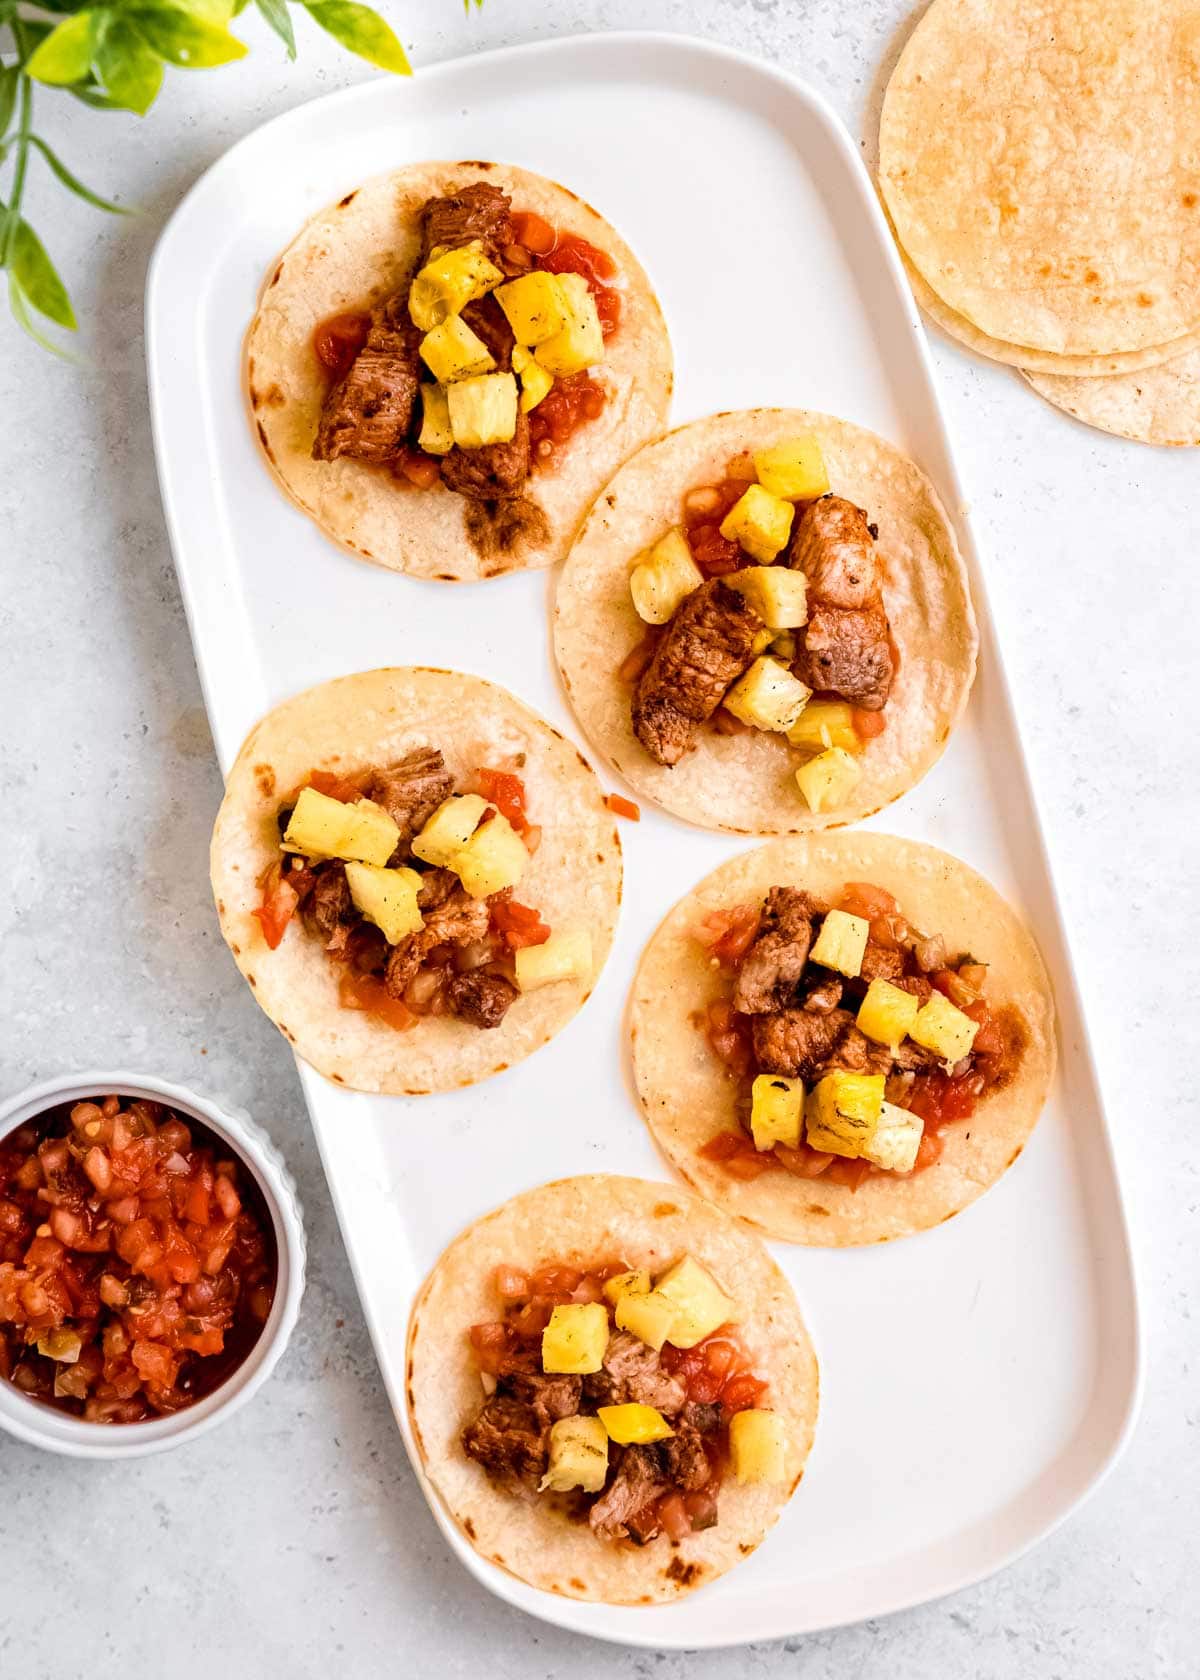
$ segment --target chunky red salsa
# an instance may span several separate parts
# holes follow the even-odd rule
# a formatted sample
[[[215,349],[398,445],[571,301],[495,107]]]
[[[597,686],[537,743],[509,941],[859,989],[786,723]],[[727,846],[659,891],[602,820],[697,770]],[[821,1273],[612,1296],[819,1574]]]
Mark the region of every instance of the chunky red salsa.
[[[133,1423],[180,1410],[219,1387],[250,1353],[270,1312],[277,1280],[277,1257],[271,1220],[257,1187],[221,1140],[195,1121],[182,1119],[161,1103],[108,1096],[50,1110],[0,1140],[0,1375],[26,1394],[91,1422]]]

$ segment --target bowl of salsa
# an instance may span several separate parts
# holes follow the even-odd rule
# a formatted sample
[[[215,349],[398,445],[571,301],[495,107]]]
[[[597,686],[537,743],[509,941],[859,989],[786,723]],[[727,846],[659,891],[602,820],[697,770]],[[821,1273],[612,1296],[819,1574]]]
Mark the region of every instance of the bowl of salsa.
[[[86,1074],[47,1081],[0,1106],[0,1427],[34,1445],[81,1457],[130,1457],[183,1443],[229,1416],[263,1385],[284,1351],[297,1317],[304,1278],[305,1242],[296,1190],[273,1143],[249,1118],[179,1086],[136,1074]]]

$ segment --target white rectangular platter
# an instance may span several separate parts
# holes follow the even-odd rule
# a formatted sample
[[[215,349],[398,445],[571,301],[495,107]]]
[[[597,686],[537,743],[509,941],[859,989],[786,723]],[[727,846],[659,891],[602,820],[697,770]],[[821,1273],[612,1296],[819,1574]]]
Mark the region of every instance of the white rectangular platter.
[[[433,1503],[449,1544],[490,1589],[531,1613],[596,1636],[655,1647],[701,1647],[793,1634],[880,1614],[953,1590],[999,1567],[1062,1520],[1114,1459],[1133,1419],[1140,1375],[1136,1299],[1118,1185],[1074,980],[965,511],[914,307],[854,147],[820,99],[785,73],[682,37],[604,35],[517,48],[423,70],[411,83],[386,79],[297,109],[245,138],[194,187],[162,237],[148,287],[149,364],[160,480],[215,740],[224,768],[261,712],[297,690],[352,670],[410,662],[465,668],[506,684],[574,739],[579,736],[552,666],[546,617],[554,579],[540,572],[468,587],[413,583],[340,553],[277,490],[252,439],[239,383],[242,340],[263,276],[306,217],[373,174],[417,159],[497,157],[561,179],[607,215],[631,242],[659,290],[675,344],[679,422],[722,408],[781,403],[827,410],[878,430],[908,449],[933,477],[964,541],[982,624],[981,672],[967,717],[924,785],[872,823],[958,852],[1021,906],[1036,929],[1055,984],[1061,1034],[1060,1073],[1046,1114],[1019,1163],[983,1201],[946,1226],[895,1245],[844,1252],[776,1248],[805,1309],[822,1363],[821,1417],[808,1475],[777,1529],[753,1557],[714,1586],[671,1608],[618,1609],[541,1595],[478,1559]],[[641,825],[623,824],[626,895],[615,948],[591,1002],[549,1048],[475,1090],[413,1100],[345,1094],[301,1067],[303,1086],[380,1362],[404,1440],[405,1330],[413,1294],[444,1244],[470,1219],[534,1182],[592,1169],[668,1177],[631,1098],[623,1004],[641,947],[668,906],[739,845],[645,810]]]

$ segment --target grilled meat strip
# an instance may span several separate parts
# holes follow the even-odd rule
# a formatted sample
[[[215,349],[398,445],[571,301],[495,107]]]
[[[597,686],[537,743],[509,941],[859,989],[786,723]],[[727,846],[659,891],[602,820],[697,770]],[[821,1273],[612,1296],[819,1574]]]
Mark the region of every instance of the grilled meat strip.
[[[394,459],[405,444],[411,427],[419,383],[418,347],[421,335],[408,317],[406,288],[374,310],[365,343],[345,375],[329,389],[323,403],[312,453],[314,460],[331,461],[344,457],[380,465]]]
[[[741,960],[733,992],[733,1007],[743,1014],[761,1014],[786,1007],[793,1001],[807,961],[813,933],[812,918],[824,912],[825,907],[805,893],[791,888],[775,887],[768,892],[758,935]]]
[[[461,1439],[465,1454],[477,1461],[493,1477],[501,1481],[515,1480],[535,1489],[546,1469],[548,1460],[548,1426],[535,1406],[507,1395],[497,1393],[488,1400],[474,1420],[463,1428]]]
[[[487,257],[495,263],[504,247],[512,243],[512,231],[510,222],[511,200],[498,188],[482,181],[470,184],[456,193],[430,198],[422,208],[422,250],[419,267],[427,262],[434,247],[457,248],[479,240]]]
[[[726,587],[720,579],[710,579],[681,603],[637,686],[633,703],[633,727],[638,740],[656,762],[672,767],[692,746],[696,727],[714,714],[731,684],[748,668],[753,658],[754,637],[764,626],[741,594]]]
[[[610,1336],[603,1359],[603,1370],[583,1377],[583,1392],[586,1398],[598,1405],[639,1403],[652,1406],[669,1416],[681,1410],[686,1402],[686,1389],[683,1383],[662,1369],[659,1354],[628,1332],[616,1331]]]
[[[515,433],[511,440],[470,448],[452,447],[442,459],[441,468],[442,481],[448,489],[473,500],[491,503],[513,500],[522,494],[531,469],[531,450],[529,420],[526,412],[518,411]]]
[[[374,771],[366,789],[366,796],[387,810],[400,829],[400,839],[390,862],[394,865],[406,860],[410,853],[411,841],[442,802],[453,792],[454,778],[446,768],[442,752],[433,748],[418,748],[393,765]]]
[[[793,665],[796,675],[814,690],[833,693],[866,710],[881,710],[886,703],[895,672],[887,616],[882,603],[881,572],[865,512],[846,499],[831,495],[809,504],[790,538],[787,563],[807,576],[810,612]]]

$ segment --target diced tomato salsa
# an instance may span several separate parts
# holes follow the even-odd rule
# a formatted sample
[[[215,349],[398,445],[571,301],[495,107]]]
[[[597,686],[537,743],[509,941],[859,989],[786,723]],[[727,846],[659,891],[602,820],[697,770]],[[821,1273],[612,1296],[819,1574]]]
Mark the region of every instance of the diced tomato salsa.
[[[132,1423],[180,1410],[220,1386],[251,1351],[270,1312],[277,1280],[277,1258],[271,1220],[257,1188],[220,1139],[193,1120],[185,1122],[162,1104],[110,1096],[49,1111],[0,1140],[0,1375],[28,1395],[93,1422]]]
[[[677,1349],[669,1343],[664,1344],[661,1356],[663,1367],[686,1383],[689,1401],[697,1403],[720,1403],[726,1418],[741,1410],[760,1406],[767,1391],[768,1383],[754,1374],[749,1355],[730,1326],[725,1324],[691,1349]]]
[[[363,312],[342,312],[326,318],[319,322],[313,333],[313,350],[318,360],[334,382],[341,379],[348,371],[364,344],[370,327],[370,314]]]

